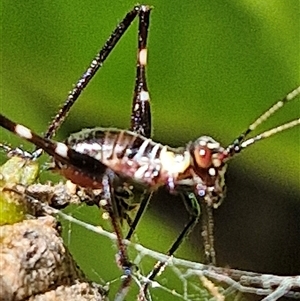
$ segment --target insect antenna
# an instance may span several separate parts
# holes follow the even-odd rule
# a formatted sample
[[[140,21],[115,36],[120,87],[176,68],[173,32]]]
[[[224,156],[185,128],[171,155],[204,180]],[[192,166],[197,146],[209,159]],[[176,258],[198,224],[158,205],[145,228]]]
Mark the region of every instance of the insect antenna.
[[[232,157],[237,153],[246,148],[250,145],[256,143],[256,142],[269,137],[283,131],[296,126],[300,124],[300,118],[291,121],[266,131],[246,140],[246,137],[261,124],[274,114],[277,111],[290,101],[296,98],[300,93],[300,86],[299,86],[293,90],[289,93],[283,98],[278,101],[252,123],[245,132],[244,132],[229,145],[226,150],[228,154],[228,158]]]
[[[254,143],[258,141],[269,137],[273,135],[288,129],[296,126],[300,124],[300,118],[299,118],[274,128],[266,131],[252,138],[250,138],[241,143],[240,148],[241,149],[243,149]]]

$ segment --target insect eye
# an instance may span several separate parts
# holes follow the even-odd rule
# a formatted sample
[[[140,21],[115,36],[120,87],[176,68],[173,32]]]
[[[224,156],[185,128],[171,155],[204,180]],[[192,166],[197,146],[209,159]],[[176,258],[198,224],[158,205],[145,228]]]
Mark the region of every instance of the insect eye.
[[[211,164],[211,159],[212,155],[211,151],[208,147],[204,146],[199,146],[195,149],[194,154],[195,160],[197,165],[202,168],[208,168]]]

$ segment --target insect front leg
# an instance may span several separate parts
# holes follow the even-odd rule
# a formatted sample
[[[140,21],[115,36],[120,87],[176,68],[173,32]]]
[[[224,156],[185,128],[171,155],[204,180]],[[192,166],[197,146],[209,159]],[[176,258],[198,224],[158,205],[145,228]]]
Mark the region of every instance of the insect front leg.
[[[216,265],[216,255],[214,247],[214,227],[213,212],[213,208],[207,204],[205,203],[201,203],[201,208],[202,216],[201,220],[202,234],[204,245],[205,262],[209,264]]]

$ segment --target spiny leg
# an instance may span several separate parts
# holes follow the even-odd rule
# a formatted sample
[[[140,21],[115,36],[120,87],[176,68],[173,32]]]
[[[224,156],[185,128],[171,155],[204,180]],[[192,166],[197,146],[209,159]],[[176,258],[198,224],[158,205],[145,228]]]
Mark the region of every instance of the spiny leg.
[[[147,42],[150,12],[151,12],[150,8],[146,6],[140,13],[139,18],[138,46],[136,78],[132,107],[131,120],[131,130],[148,138],[152,137],[151,136],[151,114],[150,101],[146,78],[147,52]]]
[[[190,233],[198,222],[201,212],[199,202],[194,194],[195,193],[182,193],[181,195],[183,199],[186,208],[190,215],[190,219],[184,228],[170,248],[167,253],[168,256],[172,256],[176,251],[179,247],[183,241]],[[146,296],[149,285],[151,285],[151,281],[164,269],[167,264],[167,262],[158,261],[152,270],[147,277],[147,281],[142,287],[139,294],[139,301],[147,300]]]
[[[114,173],[108,169],[102,179],[102,190],[103,188],[102,194],[103,198],[101,204],[108,213],[111,221],[112,226],[117,238],[117,244],[119,253],[118,256],[118,262],[119,266],[123,269],[125,276],[122,282],[122,286],[117,294],[116,298],[122,300],[126,295],[130,285],[132,279],[131,270],[131,264],[128,259],[126,247],[123,242],[122,231],[121,231],[119,222],[116,217],[117,215],[115,205],[114,193],[112,188],[112,184],[114,176]]]
[[[202,235],[204,244],[204,248],[205,262],[209,264],[216,265],[216,256],[214,248],[214,231],[213,208],[207,204],[205,203],[201,203],[201,219]]]
[[[102,66],[104,62],[110,53],[127,30],[130,25],[137,15],[141,18],[148,18],[150,7],[143,5],[136,5],[131,11],[127,13],[123,20],[118,24],[116,28],[111,35],[102,48],[92,61],[88,68],[79,79],[65,101],[63,107],[59,111],[50,124],[44,136],[46,138],[52,138],[66,117],[69,111],[84,89],[96,73]]]
[[[137,61],[136,78],[133,99],[131,117],[131,125],[130,130],[149,138],[151,137],[151,114],[150,99],[147,85],[146,76],[147,54],[147,43],[149,23],[151,8],[146,5],[143,10],[140,11],[139,18],[138,45]],[[141,203],[133,221],[130,226],[130,229],[125,239],[130,239],[135,230],[137,225],[151,198],[152,193],[145,192],[142,196]]]
[[[76,169],[86,173],[90,170],[97,170],[97,177],[93,180],[98,181],[100,176],[104,174],[107,168],[104,164],[90,156],[76,151],[72,149],[63,143],[54,141],[40,136],[32,131],[28,128],[20,124],[18,124],[5,117],[4,115],[0,114],[0,126],[17,135],[21,138],[26,140],[37,146],[38,148],[42,149],[49,155],[53,157],[55,161],[59,162],[62,168],[69,166]]]
[[[102,66],[105,61],[111,52],[137,16],[146,21],[141,22],[146,25],[144,30],[142,30],[146,32],[145,40],[147,37],[147,32],[149,21],[149,17],[150,7],[143,5],[136,5],[131,11],[127,13],[123,20],[119,23],[113,32],[99,52],[94,58],[87,69],[75,84],[73,89],[69,92],[68,96],[63,105],[59,111],[50,123],[47,130],[44,135],[45,138],[52,138],[56,134],[57,130],[61,125],[67,116],[71,108],[74,104],[82,92],[96,73]],[[32,158],[38,158],[42,153],[42,149],[36,149],[32,155]],[[142,56],[146,59],[146,52],[142,52]],[[140,36],[145,36],[142,32]],[[145,96],[143,93],[142,95],[144,98]]]

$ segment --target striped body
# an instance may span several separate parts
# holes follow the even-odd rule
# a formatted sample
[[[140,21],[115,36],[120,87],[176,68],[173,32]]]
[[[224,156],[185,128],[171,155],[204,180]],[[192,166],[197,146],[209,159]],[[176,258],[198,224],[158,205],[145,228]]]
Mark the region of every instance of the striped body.
[[[170,178],[174,179],[187,170],[190,165],[190,157],[189,153],[183,149],[173,149],[167,146],[162,145],[133,132],[123,130],[113,129],[96,128],[94,129],[86,129],[70,136],[66,143],[69,147],[79,153],[87,155],[102,163],[124,179],[139,183],[152,189],[155,189],[166,184]]]
[[[206,136],[201,137],[194,142],[189,143],[186,147],[177,149],[157,143],[133,132],[115,129],[95,128],[93,129],[85,129],[78,133],[72,135],[67,139],[66,144],[69,148],[82,156],[86,156],[87,161],[78,168],[78,164],[72,164],[63,165],[57,162],[59,172],[64,176],[80,186],[95,188],[101,188],[102,184],[102,176],[108,167],[112,171],[123,181],[128,183],[139,184],[150,190],[155,190],[162,186],[166,186],[169,191],[173,192],[186,190],[194,192],[212,206],[218,207],[224,197],[225,190],[224,174],[227,166],[218,158],[224,155],[224,149],[215,141],[211,138]],[[195,158],[195,153],[202,152],[204,155],[203,159]],[[206,161],[204,165],[198,163],[202,160]],[[72,161],[74,162],[74,155],[72,155]],[[85,159],[81,156],[80,161]]]

